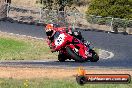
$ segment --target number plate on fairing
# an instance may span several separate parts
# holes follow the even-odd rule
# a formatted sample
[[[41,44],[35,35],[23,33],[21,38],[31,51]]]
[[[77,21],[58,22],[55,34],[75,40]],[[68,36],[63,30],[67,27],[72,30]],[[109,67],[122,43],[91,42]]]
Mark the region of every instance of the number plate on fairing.
[[[55,45],[58,46],[62,44],[64,42],[65,36],[64,34],[60,34],[59,36],[55,41]]]

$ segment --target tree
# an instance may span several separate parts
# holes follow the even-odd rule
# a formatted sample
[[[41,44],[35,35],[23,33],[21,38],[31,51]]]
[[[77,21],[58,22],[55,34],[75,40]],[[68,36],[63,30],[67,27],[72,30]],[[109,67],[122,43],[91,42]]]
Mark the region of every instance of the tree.
[[[76,1],[78,0],[38,0],[39,4],[40,2],[44,7],[45,8],[52,9],[56,8],[53,6],[58,6],[57,10],[58,8],[59,10],[60,11],[64,11],[64,9],[66,6],[70,6]]]
[[[132,0],[91,0],[90,6],[88,8],[86,14],[89,15],[99,15],[104,17],[109,16],[111,16],[117,18],[132,18]]]

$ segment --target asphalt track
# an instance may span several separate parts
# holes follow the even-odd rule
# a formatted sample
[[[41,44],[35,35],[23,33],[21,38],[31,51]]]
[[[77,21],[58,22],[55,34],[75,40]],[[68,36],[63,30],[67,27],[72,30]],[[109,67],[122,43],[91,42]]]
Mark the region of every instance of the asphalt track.
[[[23,62],[17,61],[8,61],[6,62],[2,61],[0,62],[0,66],[21,66],[45,67],[47,66],[52,67],[69,67],[67,68],[74,67],[83,66],[87,68],[122,68],[127,68],[131,69],[132,67],[132,35],[124,35],[120,34],[106,33],[101,32],[85,31],[81,31],[83,36],[85,37],[85,39],[90,41],[91,43],[92,41],[93,46],[106,50],[107,50],[114,53],[114,57],[109,59],[100,59],[98,62],[94,63],[90,62],[82,63],[77,63],[73,61],[61,62],[56,61],[58,60],[50,61],[45,60],[39,61],[21,61]],[[26,35],[35,37],[40,38],[45,38],[46,36],[42,26],[29,25],[23,24],[13,23],[0,21],[0,31],[5,32],[13,33],[22,35]]]

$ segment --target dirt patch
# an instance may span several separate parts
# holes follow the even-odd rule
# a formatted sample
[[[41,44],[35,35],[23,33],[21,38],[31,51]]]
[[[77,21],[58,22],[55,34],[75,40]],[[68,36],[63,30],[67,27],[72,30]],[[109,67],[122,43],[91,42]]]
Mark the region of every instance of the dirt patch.
[[[65,69],[49,68],[21,68],[5,67],[0,67],[0,78],[10,78],[21,79],[25,79],[40,78],[44,78],[57,79],[72,78],[76,75],[78,74],[78,68],[76,69]],[[123,70],[118,69],[114,70],[116,69],[113,70],[109,69],[107,71],[104,69],[99,70],[101,69],[97,70],[86,70],[86,73],[91,74],[128,74],[132,75],[132,70],[124,70],[122,69]]]

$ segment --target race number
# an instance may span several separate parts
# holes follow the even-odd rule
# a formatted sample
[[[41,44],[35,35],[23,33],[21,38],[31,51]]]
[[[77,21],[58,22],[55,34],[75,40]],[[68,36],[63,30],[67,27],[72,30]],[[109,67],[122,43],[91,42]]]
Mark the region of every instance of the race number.
[[[55,45],[58,46],[62,44],[64,42],[65,36],[64,34],[60,34],[59,36],[55,41]]]

